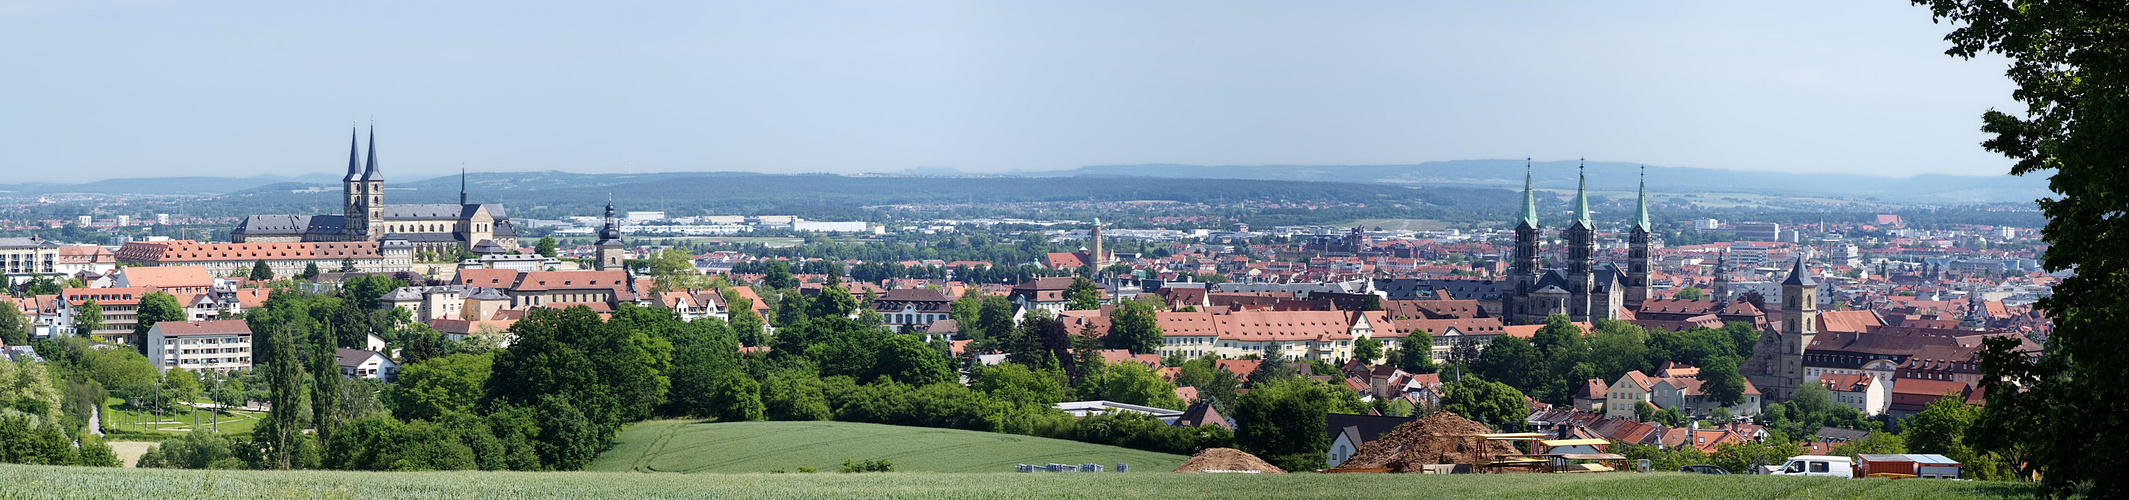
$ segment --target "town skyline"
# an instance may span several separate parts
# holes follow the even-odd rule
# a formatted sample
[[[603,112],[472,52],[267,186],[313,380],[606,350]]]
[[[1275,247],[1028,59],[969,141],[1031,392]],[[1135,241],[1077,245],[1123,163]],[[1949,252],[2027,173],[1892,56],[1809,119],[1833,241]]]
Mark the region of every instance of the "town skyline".
[[[1911,6],[1820,2],[1759,9],[1685,4],[1628,8],[1568,6],[1532,12],[1514,7],[1357,5],[1335,10],[1268,5],[1005,7],[974,5],[652,6],[595,12],[462,6],[422,9],[416,17],[390,5],[358,9],[23,3],[0,10],[0,38],[20,46],[68,47],[0,56],[25,77],[0,83],[10,113],[22,118],[0,124],[0,162],[17,168],[23,181],[68,182],[180,172],[236,177],[330,172],[339,122],[378,120],[389,164],[486,171],[855,173],[954,170],[974,174],[1053,171],[1092,165],[1384,165],[1481,158],[1602,158],[1726,170],[1819,173],[2001,175],[2008,162],[1976,146],[1975,109],[2019,110],[1994,60],[1968,62],[1940,56],[1940,30]]]

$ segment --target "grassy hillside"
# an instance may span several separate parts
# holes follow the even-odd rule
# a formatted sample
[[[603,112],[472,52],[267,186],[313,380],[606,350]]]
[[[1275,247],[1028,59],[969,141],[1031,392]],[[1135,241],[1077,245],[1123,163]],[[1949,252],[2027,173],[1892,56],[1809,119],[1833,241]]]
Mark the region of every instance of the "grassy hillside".
[[[705,472],[729,473],[785,471],[796,472],[802,467],[835,472],[844,460],[891,459],[897,472],[1011,472],[1016,463],[1098,463],[1109,469],[1119,462],[1130,464],[1135,472],[1166,472],[1175,469],[1187,457],[1072,441],[973,431],[841,422],[765,422],[691,423],[687,421],[656,421],[638,424],[622,434],[614,448],[601,455],[587,470],[696,473]]]
[[[1250,499],[1357,498],[1523,499],[1570,498],[1816,499],[1820,498],[1935,499],[2030,497],[2033,489],[2021,484],[1956,481],[1811,479],[1758,476],[1702,476],[1673,473],[1645,474],[1460,475],[1448,476],[1341,474],[1028,474],[1006,473],[956,474],[904,473],[866,474],[736,474],[707,478],[681,474],[465,472],[422,473],[225,471],[117,469],[0,465],[0,499],[271,498],[346,498],[408,500],[442,498],[534,499],[565,498],[629,499],[646,498],[1192,498]]]

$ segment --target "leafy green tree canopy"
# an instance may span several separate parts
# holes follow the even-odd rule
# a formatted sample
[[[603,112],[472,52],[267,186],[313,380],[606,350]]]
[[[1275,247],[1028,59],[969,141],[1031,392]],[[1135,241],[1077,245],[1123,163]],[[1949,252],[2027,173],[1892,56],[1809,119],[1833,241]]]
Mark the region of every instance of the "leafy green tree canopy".
[[[2012,175],[2052,173],[2048,179],[2054,196],[2037,201],[2048,221],[2041,234],[2049,246],[2042,263],[2050,271],[2076,270],[2034,307],[2047,313],[2055,324],[2049,354],[2036,360],[2021,352],[2018,339],[1995,337],[1984,342],[1981,389],[1989,400],[1972,433],[1978,446],[2025,465],[2020,475],[2040,478],[2043,496],[2083,494],[2096,498],[2129,497],[2129,478],[2119,472],[2129,465],[2129,456],[2091,452],[2129,447],[2129,435],[2118,431],[2129,424],[2129,398],[2117,396],[2129,371],[2119,354],[2129,351],[2129,337],[2119,334],[2129,308],[2119,298],[2129,295],[2129,282],[2118,278],[2129,271],[2129,248],[2120,243],[2129,226],[2121,207],[2129,204],[2129,176],[2122,176],[2129,154],[2121,139],[2129,134],[2129,35],[2129,8],[2118,2],[2082,0],[1997,1],[1993,0],[1914,0],[1931,8],[1934,19],[1958,25],[1945,39],[1951,43],[1948,55],[1969,59],[1988,52],[2003,55],[2011,62],[2006,74],[2018,87],[2011,95],[2027,105],[2022,116],[1991,109],[1983,113],[1981,130],[1994,135],[1981,146],[2015,160]]]

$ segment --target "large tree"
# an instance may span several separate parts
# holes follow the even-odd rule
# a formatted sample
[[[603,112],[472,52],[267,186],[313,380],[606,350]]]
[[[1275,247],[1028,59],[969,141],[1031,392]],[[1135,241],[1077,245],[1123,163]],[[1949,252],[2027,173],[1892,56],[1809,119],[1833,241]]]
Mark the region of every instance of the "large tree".
[[[9,345],[26,345],[29,326],[19,308],[9,304],[0,304],[0,344]]]
[[[1739,370],[1739,359],[1732,356],[1719,356],[1708,360],[1706,366],[1701,366],[1697,378],[1702,383],[1701,387],[1704,397],[1722,407],[1734,406],[1744,401],[1745,395],[1745,380]]]
[[[2129,259],[2129,211],[2129,132],[2129,6],[2110,0],[1914,0],[1931,7],[1934,18],[1959,26],[1948,35],[1948,55],[1969,59],[1984,53],[1999,53],[2011,61],[2006,74],[2018,87],[2011,95],[2027,105],[2022,116],[1995,110],[1983,112],[1981,130],[1994,135],[1981,146],[2015,160],[2014,175],[2048,174],[2054,197],[2037,202],[2049,219],[2041,234],[2049,246],[2042,263],[2048,271],[2075,271],[2035,306],[2054,321],[2050,352],[2036,360],[2020,352],[2017,338],[1994,338],[1987,341],[1980,362],[1988,403],[1972,434],[1981,448],[1999,452],[2026,467],[2020,472],[2040,479],[2044,496],[2069,496],[2081,489],[2093,498],[2129,496],[2128,456],[2107,452],[2129,446],[2129,399],[2129,364],[2119,360],[2129,349],[2129,337],[2119,333],[2129,316]]]
[[[1091,395],[1109,401],[1182,410],[1184,403],[1175,393],[1176,386],[1162,379],[1143,364],[1135,362],[1125,362],[1119,364],[1105,366],[1098,376],[1099,394]]]
[[[1444,388],[1446,393],[1441,402],[1441,410],[1450,412],[1503,429],[1518,428],[1530,412],[1522,394],[1506,384],[1486,380],[1476,376],[1466,376]]]
[[[621,424],[646,418],[664,399],[670,382],[666,375],[672,355],[672,343],[640,330],[604,324],[598,314],[581,305],[562,310],[535,309],[511,327],[516,338],[512,345],[498,353],[493,363],[493,375],[486,381],[486,404],[504,404],[527,407],[568,406],[570,411],[581,413],[595,435],[609,439]],[[626,303],[613,317],[627,317],[637,307]],[[560,400],[550,403],[548,396],[561,396]]]
[[[271,281],[274,277],[274,272],[265,260],[261,259],[256,261],[249,273],[248,278],[254,281]]]
[[[552,258],[556,257],[557,253],[557,241],[551,236],[543,236],[536,244],[535,249],[535,253],[543,257]]]
[[[1132,300],[1125,301],[1111,313],[1111,332],[1104,340],[1108,347],[1114,349],[1126,349],[1135,354],[1143,354],[1157,352],[1163,333],[1159,325],[1156,308],[1145,302]]]
[[[1438,368],[1433,358],[1433,349],[1432,336],[1428,332],[1416,330],[1412,334],[1407,336],[1397,351],[1398,355],[1397,362],[1400,368],[1408,372],[1418,374],[1435,373]]]
[[[763,284],[770,288],[780,290],[796,288],[798,284],[797,280],[791,273],[787,265],[781,261],[775,261],[770,263],[764,274]]]
[[[720,292],[727,305],[729,321],[729,326],[733,331],[738,342],[744,346],[759,346],[765,344],[767,340],[764,331],[763,319],[755,309],[752,299],[748,298],[736,289],[726,288]]]
[[[1380,341],[1368,336],[1364,336],[1353,341],[1354,343],[1353,348],[1354,358],[1364,364],[1373,364],[1376,359],[1383,356],[1382,344]]]
[[[1498,381],[1520,390],[1536,387],[1544,379],[1543,368],[1544,359],[1529,341],[1509,335],[1499,335],[1489,342],[1476,361],[1472,363],[1472,371],[1490,380]]]
[[[1324,384],[1304,378],[1287,377],[1258,384],[1234,405],[1234,417],[1237,428],[1235,439],[1242,450],[1253,454],[1283,469],[1293,471],[1314,470],[1325,466],[1330,440],[1325,432],[1326,419],[1333,397]]]
[[[478,354],[459,354],[403,365],[395,382],[383,391],[383,400],[395,416],[404,420],[423,420],[436,421],[450,414],[471,414],[482,395],[482,385],[492,372],[493,353]]]
[[[1066,310],[1091,310],[1100,308],[1099,296],[1101,290],[1091,281],[1084,277],[1075,277],[1072,284],[1067,288],[1065,295],[1068,302]]]
[[[145,344],[147,333],[155,324],[164,321],[185,321],[185,309],[172,294],[158,290],[142,296],[138,306],[134,331],[135,336]]]
[[[74,309],[76,309],[73,320],[73,325],[76,335],[89,336],[104,328],[101,306],[92,298],[82,300],[84,301]]]

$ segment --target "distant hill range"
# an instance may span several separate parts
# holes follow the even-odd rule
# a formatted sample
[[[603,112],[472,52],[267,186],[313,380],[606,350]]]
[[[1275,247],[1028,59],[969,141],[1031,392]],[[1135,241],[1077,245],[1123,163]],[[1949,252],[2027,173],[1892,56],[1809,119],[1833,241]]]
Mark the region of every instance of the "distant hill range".
[[[1505,213],[1518,201],[1513,191],[1489,188],[1412,186],[1390,184],[1230,179],[989,176],[945,176],[713,173],[579,174],[561,172],[471,173],[465,181],[472,202],[506,203],[516,216],[533,217],[596,213],[609,197],[625,210],[663,210],[676,215],[755,213],[797,214],[827,220],[859,216],[857,206],[1158,200],[1188,203],[1225,204],[1248,201],[1309,203],[1333,200],[1366,203],[1372,206],[1441,207]],[[331,183],[272,183],[218,195],[218,199],[192,206],[220,214],[283,213],[337,213],[340,189],[336,179]],[[450,203],[457,199],[461,178],[455,176],[386,181],[386,203]]]
[[[1211,201],[1268,193],[1403,198],[1400,188],[1456,192],[1473,188],[1520,189],[1523,179],[1523,160],[1461,160],[1404,165],[1288,165],[1210,166],[1163,164],[1089,166],[1071,170],[982,175],[961,174],[948,169],[924,169],[898,175],[763,174],[738,172],[679,172],[632,174],[585,174],[554,171],[471,174],[468,181],[477,197],[571,204],[592,202],[591,198],[704,197],[744,199],[754,205],[778,203],[766,197],[784,197],[783,203],[866,205],[968,201],[1001,201],[1149,199]],[[1647,183],[1652,193],[1747,193],[1791,197],[1821,197],[1895,204],[1957,204],[2029,201],[2050,195],[2043,177],[1923,175],[1899,178],[1852,174],[1807,174],[1648,166]],[[0,194],[47,195],[74,193],[155,196],[265,195],[310,189],[338,192],[339,177],[330,173],[298,176],[130,178],[75,184],[45,183],[0,184]],[[400,177],[388,184],[389,193],[407,193],[409,202],[454,200],[460,179],[452,175],[430,178]],[[1590,190],[1615,193],[1634,190],[1640,165],[1620,162],[1589,162]],[[1572,190],[1576,183],[1575,161],[1535,162],[1535,182],[1540,189]],[[331,193],[315,193],[318,202],[335,203]],[[1187,179],[1231,180],[1207,185]],[[1232,192],[1208,196],[1201,188]],[[1119,178],[1137,178],[1131,182],[1114,182]],[[810,194],[815,200],[794,199]]]
[[[1749,193],[1797,197],[1826,197],[1900,203],[1948,204],[2031,201],[2049,195],[2046,177],[1925,175],[1906,177],[1888,177],[1854,174],[1812,174],[1725,170],[1704,168],[1649,166],[1647,172],[1648,189],[1660,193]],[[1084,176],[1196,178],[1385,183],[1409,186],[1486,187],[1520,189],[1524,178],[1524,159],[1439,161],[1408,165],[1272,165],[1210,166],[1167,164],[1113,165],[1090,166],[1064,171],[1022,173],[1033,176]],[[1587,164],[1591,191],[1630,191],[1635,189],[1641,164],[1621,162],[1591,162]],[[1535,184],[1541,189],[1574,189],[1576,180],[1576,161],[1553,161],[1532,163]]]

